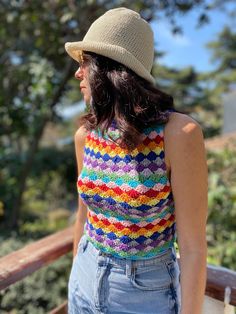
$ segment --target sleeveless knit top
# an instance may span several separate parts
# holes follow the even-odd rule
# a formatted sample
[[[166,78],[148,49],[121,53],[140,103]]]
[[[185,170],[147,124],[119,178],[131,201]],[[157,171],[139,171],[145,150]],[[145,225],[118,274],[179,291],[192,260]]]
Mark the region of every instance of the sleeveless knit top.
[[[126,149],[121,148],[107,137],[108,132],[115,138],[119,136],[119,131],[116,127],[116,123],[114,119],[111,125],[103,137],[100,131],[90,131],[86,136],[84,152],[83,168],[78,178],[77,185],[78,192],[88,209],[84,232],[95,247],[104,252],[119,258],[125,258],[134,260],[151,258],[173,246],[175,239],[175,228],[174,201],[164,159],[164,124],[145,128],[142,134],[142,142],[133,150],[129,154]]]

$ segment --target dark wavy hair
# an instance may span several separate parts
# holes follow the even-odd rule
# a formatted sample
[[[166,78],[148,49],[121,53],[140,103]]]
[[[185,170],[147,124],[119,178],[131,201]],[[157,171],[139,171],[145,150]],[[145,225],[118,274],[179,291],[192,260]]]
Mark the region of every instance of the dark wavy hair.
[[[151,83],[141,77],[125,66],[109,58],[90,52],[83,52],[83,60],[88,64],[89,70],[89,75],[88,80],[91,90],[91,100],[88,108],[88,112],[79,118],[79,123],[84,125],[87,130],[99,129],[103,136],[114,119],[119,130],[119,139],[115,140],[108,135],[112,141],[116,142],[120,146],[130,151],[136,147],[140,142],[140,136],[144,128],[156,124],[160,124],[167,123],[169,119],[170,109],[177,111],[174,107],[173,97],[161,91]]]

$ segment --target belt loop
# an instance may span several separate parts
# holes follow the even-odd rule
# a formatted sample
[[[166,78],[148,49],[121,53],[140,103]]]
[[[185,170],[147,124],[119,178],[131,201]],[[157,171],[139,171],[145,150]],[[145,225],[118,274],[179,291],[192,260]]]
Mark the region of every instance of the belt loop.
[[[174,247],[171,248],[171,253],[173,254],[171,254],[174,261],[176,262],[177,258],[176,253],[176,251]]]
[[[131,276],[132,272],[132,260],[127,260],[126,263],[126,276],[129,278]]]
[[[88,245],[88,241],[89,242],[87,238],[86,237],[83,243],[82,242],[83,253],[85,251]]]

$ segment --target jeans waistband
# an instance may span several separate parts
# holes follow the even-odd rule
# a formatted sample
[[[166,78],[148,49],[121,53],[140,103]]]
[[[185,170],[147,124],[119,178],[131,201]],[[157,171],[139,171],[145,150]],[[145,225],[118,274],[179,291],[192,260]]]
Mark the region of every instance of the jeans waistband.
[[[104,253],[100,251],[99,254],[99,256],[103,256],[108,259],[108,262],[113,265],[125,266],[127,264],[133,264],[131,265],[135,267],[142,266],[147,266],[156,265],[160,263],[161,262],[166,262],[174,259],[175,260],[176,260],[176,256],[175,251],[171,248],[170,248],[166,251],[161,253],[154,257],[146,259],[142,259],[136,260],[129,259],[123,258],[125,259],[115,257],[109,254]]]

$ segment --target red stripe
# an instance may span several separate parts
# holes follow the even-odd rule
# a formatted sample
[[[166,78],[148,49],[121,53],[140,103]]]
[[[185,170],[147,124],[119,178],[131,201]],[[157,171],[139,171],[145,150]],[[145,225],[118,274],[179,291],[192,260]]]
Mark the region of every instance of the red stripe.
[[[90,135],[88,135],[88,140],[92,142],[92,145],[99,146],[99,145],[103,147],[103,148],[110,147],[112,149],[116,149],[117,147],[117,145],[113,143],[106,144],[108,143],[105,141],[101,141],[101,140],[97,138],[97,139],[93,137]]]
[[[132,198],[138,198],[141,196],[145,196],[151,198],[151,197],[155,198],[157,196],[161,193],[171,192],[170,191],[170,186],[164,186],[160,191],[156,191],[152,189],[150,189],[144,193],[140,193],[133,189],[130,189],[132,190],[126,192],[120,189],[118,186],[114,188],[109,188],[106,184],[98,185],[100,186],[95,185],[92,181],[90,181],[86,183],[83,182],[81,178],[77,181],[77,185],[80,187],[84,185],[85,186],[89,189],[93,189],[97,187],[104,192],[111,191],[118,195],[127,195]]]
[[[109,143],[109,144],[105,141],[100,141],[100,139],[99,138],[95,138],[90,135],[88,135],[87,139],[93,143],[91,144],[96,146],[100,145],[101,147],[101,144],[103,148],[110,147],[112,149],[116,149],[117,147],[117,145],[113,143]],[[143,140],[142,144],[146,146],[148,146],[151,142],[155,142],[159,147],[161,142],[162,144],[163,140],[163,137],[158,134],[157,135],[155,138],[151,139],[147,137]],[[141,145],[140,143],[139,145]]]
[[[169,220],[163,219],[156,224],[154,225],[150,223],[147,225],[143,227],[139,227],[137,224],[133,224],[127,227],[123,225],[120,222],[116,223],[112,223],[107,219],[105,219],[99,220],[97,216],[92,216],[90,212],[89,211],[89,216],[92,217],[93,221],[97,224],[100,220],[105,226],[113,225],[111,226],[115,226],[115,228],[121,231],[126,228],[133,232],[137,232],[141,229],[143,228],[147,230],[151,230],[158,225],[158,226],[162,226],[166,224],[167,221],[173,222],[175,219],[174,215],[172,215],[167,219]]]
[[[154,142],[160,146],[160,144],[163,140],[162,135],[161,137],[158,133],[156,137],[152,139],[148,137],[145,138],[143,142],[144,145],[147,146],[152,142]]]

